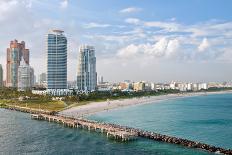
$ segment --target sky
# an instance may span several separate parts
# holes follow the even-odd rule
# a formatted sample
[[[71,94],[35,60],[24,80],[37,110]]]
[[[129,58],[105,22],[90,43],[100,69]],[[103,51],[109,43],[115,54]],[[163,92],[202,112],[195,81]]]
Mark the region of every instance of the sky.
[[[63,29],[68,40],[68,80],[75,80],[77,71],[78,47],[82,44],[88,44],[94,46],[96,50],[97,64],[97,71],[99,76],[103,76],[105,81],[116,82],[125,80],[159,82],[181,81],[188,82],[214,82],[232,81],[232,16],[231,12],[232,8],[232,0],[132,0],[25,0],[0,0],[0,63],[5,71],[6,57],[6,50],[11,40],[25,41],[27,46],[30,50],[30,64],[35,70],[35,76],[46,71],[46,54],[45,35],[52,29]]]

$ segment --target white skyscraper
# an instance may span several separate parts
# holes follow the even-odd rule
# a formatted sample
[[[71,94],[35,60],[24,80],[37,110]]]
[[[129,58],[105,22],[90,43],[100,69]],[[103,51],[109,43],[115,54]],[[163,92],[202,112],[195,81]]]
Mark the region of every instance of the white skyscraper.
[[[31,89],[31,80],[32,82],[31,78],[33,78],[31,73],[32,68],[27,64],[25,62],[23,58],[20,63],[20,66],[18,68],[18,90],[20,91],[24,91],[30,89]]]
[[[97,82],[96,63],[95,50],[93,46],[86,45],[82,45],[79,49],[78,69],[77,74],[77,84],[78,90],[86,92],[94,91],[96,90]]]

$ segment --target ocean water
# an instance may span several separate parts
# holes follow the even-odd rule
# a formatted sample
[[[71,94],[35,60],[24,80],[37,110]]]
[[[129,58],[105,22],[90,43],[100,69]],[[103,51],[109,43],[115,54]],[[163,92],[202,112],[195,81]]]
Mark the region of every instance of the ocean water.
[[[225,148],[232,149],[232,94],[218,94],[216,95],[198,96],[182,98],[172,100],[168,100],[162,101],[156,103],[123,108],[106,112],[102,112],[89,117],[91,119],[119,124],[156,132],[169,135],[188,139],[205,143]]]
[[[19,155],[23,154],[30,155],[51,155],[90,154],[130,155],[128,154],[141,155],[153,154],[156,155],[175,155],[179,154],[188,155],[205,155],[210,153],[201,150],[191,149],[176,145],[170,144],[139,138],[138,140],[126,143],[123,143],[108,139],[105,135],[80,129],[71,129],[58,124],[41,121],[31,120],[29,114],[0,109],[0,155]],[[106,112],[102,112],[92,116],[89,118],[101,121],[111,122],[158,132],[199,141],[228,148],[231,148],[232,144],[231,140],[232,132],[232,95],[214,95],[198,97],[193,97],[174,100],[165,101],[158,103],[123,108]]]

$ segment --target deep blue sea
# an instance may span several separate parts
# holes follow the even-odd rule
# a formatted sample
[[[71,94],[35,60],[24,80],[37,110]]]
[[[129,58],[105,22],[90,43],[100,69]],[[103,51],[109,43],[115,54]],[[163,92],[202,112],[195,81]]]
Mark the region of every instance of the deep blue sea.
[[[73,129],[64,127],[58,124],[41,121],[31,120],[29,115],[22,113],[0,109],[0,155],[19,155],[23,154],[32,155],[45,155],[50,154],[59,155],[82,154],[99,154],[126,155],[130,154],[137,155],[147,154],[162,155],[175,155],[179,154],[190,155],[201,155],[210,153],[199,150],[185,148],[181,146],[144,139],[140,139],[126,143],[122,143],[112,140],[107,139],[105,135],[80,129]],[[232,148],[232,94],[222,94],[220,95],[213,95],[193,97],[182,98],[171,100],[162,101],[158,103],[127,107],[115,110],[111,110],[107,112],[102,112],[89,117],[96,120],[115,123],[157,132],[164,134],[185,138],[227,148]]]

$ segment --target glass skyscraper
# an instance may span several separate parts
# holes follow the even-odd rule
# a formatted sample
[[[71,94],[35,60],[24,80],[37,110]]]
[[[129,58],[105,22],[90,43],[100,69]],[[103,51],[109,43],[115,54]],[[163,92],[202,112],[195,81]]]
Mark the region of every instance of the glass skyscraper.
[[[97,82],[96,63],[95,50],[93,46],[86,45],[82,45],[79,49],[78,69],[77,74],[77,84],[78,90],[86,92],[94,91],[96,90]]]
[[[61,30],[51,30],[46,36],[46,42],[47,48],[46,46],[47,54],[47,88],[50,90],[66,89],[67,87],[67,40],[65,36]]]

